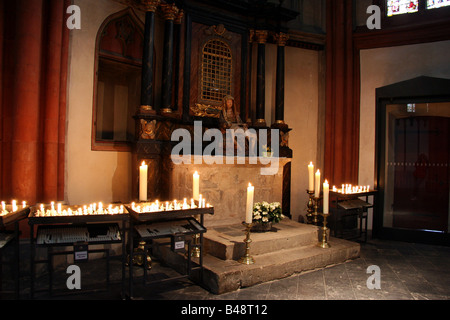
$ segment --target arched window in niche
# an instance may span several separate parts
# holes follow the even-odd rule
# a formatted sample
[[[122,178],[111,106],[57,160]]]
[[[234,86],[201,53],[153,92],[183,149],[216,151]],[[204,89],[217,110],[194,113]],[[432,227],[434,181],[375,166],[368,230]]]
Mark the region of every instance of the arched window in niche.
[[[230,47],[227,43],[219,39],[214,38],[206,42],[202,49],[200,95],[202,100],[213,103],[217,102],[221,102],[224,96],[232,94],[232,71],[233,69],[232,54]]]
[[[96,51],[96,76],[94,86],[94,96],[92,146],[92,150],[107,150],[126,151],[130,150],[130,142],[134,141],[135,125],[133,116],[140,104],[142,58],[144,37],[143,32],[143,25],[130,8],[113,15],[106,19],[100,28],[97,36]]]

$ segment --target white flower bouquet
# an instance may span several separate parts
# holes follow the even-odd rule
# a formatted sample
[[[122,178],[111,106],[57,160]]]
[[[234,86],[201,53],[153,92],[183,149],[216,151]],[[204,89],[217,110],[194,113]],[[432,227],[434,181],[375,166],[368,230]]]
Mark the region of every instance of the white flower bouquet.
[[[278,202],[269,203],[265,201],[261,202],[254,203],[253,212],[253,223],[259,223],[263,224],[272,223],[277,223],[281,221],[284,217],[282,211],[281,204]]]

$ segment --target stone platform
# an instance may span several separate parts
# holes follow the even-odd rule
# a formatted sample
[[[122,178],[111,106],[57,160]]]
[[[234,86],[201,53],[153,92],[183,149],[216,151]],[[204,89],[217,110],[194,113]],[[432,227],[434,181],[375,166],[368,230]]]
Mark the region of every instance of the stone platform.
[[[217,294],[221,294],[257,284],[286,277],[298,273],[340,263],[360,257],[360,244],[332,237],[328,241],[331,247],[326,249],[318,247],[318,226],[299,223],[286,219],[273,226],[271,231],[263,233],[251,232],[250,253],[256,263],[249,265],[245,265],[238,262],[239,258],[245,254],[244,229],[243,225],[234,225],[209,228],[204,236],[205,250],[203,261],[204,271],[202,284],[210,291]],[[180,272],[186,272],[183,267],[181,271],[179,266],[185,266],[185,255],[173,253],[168,246],[162,245],[153,253]],[[194,258],[194,262],[199,260]],[[198,274],[194,275],[196,279]]]

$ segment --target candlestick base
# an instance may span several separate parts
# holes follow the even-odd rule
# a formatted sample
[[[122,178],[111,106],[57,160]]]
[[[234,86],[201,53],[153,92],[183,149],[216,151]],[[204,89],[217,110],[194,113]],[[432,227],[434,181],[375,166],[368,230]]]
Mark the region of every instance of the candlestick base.
[[[246,233],[246,237],[244,240],[244,241],[246,245],[246,251],[245,255],[238,260],[239,263],[248,265],[253,264],[256,262],[250,254],[250,244],[252,241],[250,238],[250,231],[252,227],[252,225],[254,224],[250,223],[243,222],[243,224],[246,228],[245,233]]]

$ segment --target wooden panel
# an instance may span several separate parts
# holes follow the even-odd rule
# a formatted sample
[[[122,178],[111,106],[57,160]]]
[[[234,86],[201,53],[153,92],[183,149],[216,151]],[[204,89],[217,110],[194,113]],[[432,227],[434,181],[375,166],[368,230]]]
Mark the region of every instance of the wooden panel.
[[[191,60],[190,95],[190,107],[198,103],[216,105],[220,105],[217,103],[215,104],[208,101],[203,101],[200,99],[199,88],[199,82],[201,78],[201,53],[204,43],[211,38],[218,37],[223,41],[227,42],[232,50],[233,60],[233,79],[232,94],[235,99],[235,104],[240,112],[241,106],[241,68],[242,36],[239,34],[225,30],[224,37],[210,32],[211,26],[193,22],[192,25]]]

